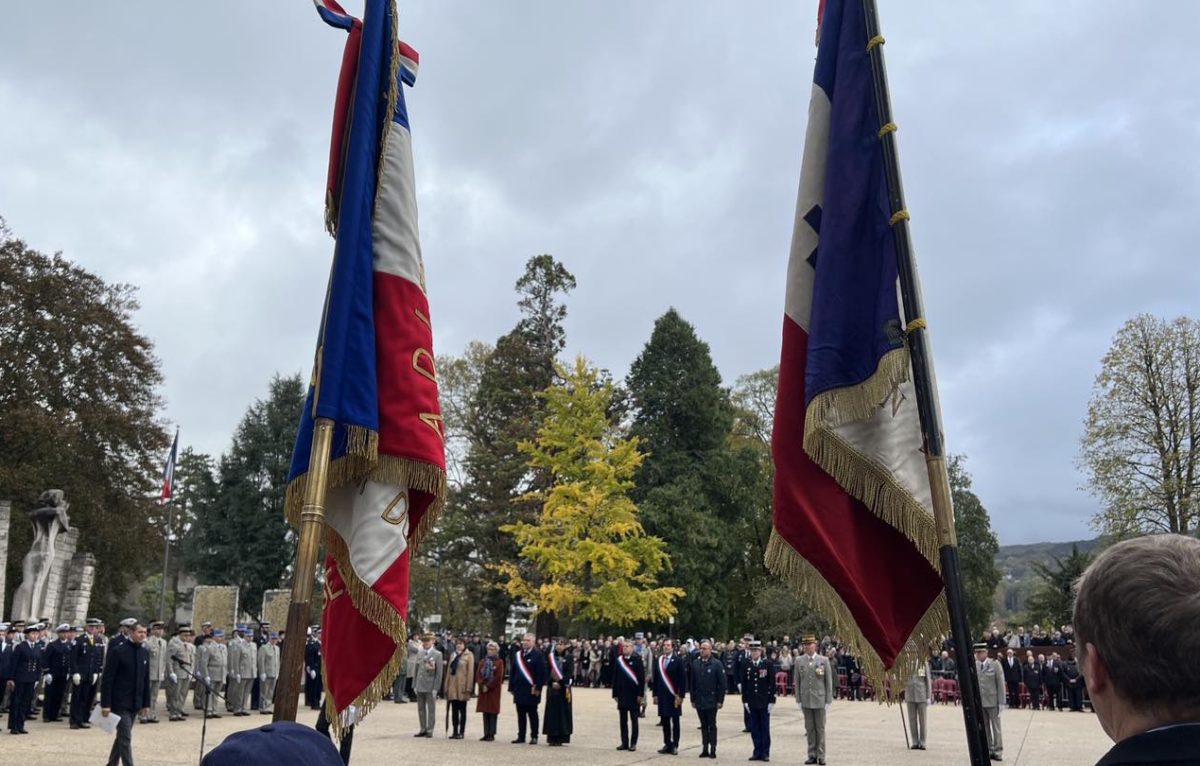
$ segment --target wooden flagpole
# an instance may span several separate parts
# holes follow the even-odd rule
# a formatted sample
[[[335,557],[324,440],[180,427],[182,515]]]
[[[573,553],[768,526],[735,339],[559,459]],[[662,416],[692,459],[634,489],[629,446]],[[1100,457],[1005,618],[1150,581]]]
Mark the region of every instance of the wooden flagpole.
[[[317,418],[314,422],[311,454],[301,513],[299,534],[285,638],[282,649],[273,721],[295,721],[299,696],[302,686],[306,631],[309,621],[317,555],[324,529],[325,506],[334,422],[327,418]]]
[[[940,560],[956,654],[964,720],[971,766],[985,766],[990,761],[970,632],[966,616],[951,494],[945,457],[940,407],[920,288],[908,225],[909,215],[905,207],[891,107],[875,0],[862,0],[866,20],[867,50],[871,63],[892,222],[907,334],[913,378],[921,424],[926,462],[940,547]]]

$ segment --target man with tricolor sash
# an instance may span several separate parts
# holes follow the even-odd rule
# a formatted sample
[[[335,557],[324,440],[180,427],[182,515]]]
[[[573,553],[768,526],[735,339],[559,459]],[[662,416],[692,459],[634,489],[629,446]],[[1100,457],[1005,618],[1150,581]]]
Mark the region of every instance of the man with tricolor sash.
[[[518,735],[512,744],[522,744],[526,742],[527,729],[529,733],[528,744],[537,744],[539,729],[538,711],[542,690],[546,683],[546,662],[543,654],[535,646],[535,636],[531,633],[526,633],[523,637],[520,650],[513,653],[509,690],[513,697],[518,716]]]
[[[678,754],[680,735],[680,719],[683,700],[686,693],[686,675],[683,661],[674,654],[674,641],[668,637],[662,641],[662,653],[653,664],[652,696],[657,708],[663,731],[664,747],[657,752],[661,754]]]
[[[635,651],[634,643],[621,638],[619,642],[619,653],[616,659],[613,676],[612,696],[617,702],[619,712],[621,744],[616,749],[626,751],[636,751],[638,736],[638,726],[639,710],[644,703],[645,677],[645,669],[641,658]]]

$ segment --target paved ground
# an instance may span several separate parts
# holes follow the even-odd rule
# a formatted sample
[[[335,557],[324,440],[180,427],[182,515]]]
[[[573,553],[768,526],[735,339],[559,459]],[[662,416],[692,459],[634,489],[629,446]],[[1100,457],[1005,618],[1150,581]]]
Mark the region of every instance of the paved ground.
[[[579,689],[575,696],[575,736],[566,748],[508,744],[515,735],[515,713],[509,704],[502,711],[497,742],[480,743],[481,721],[472,711],[464,741],[446,741],[442,733],[444,702],[439,706],[436,738],[415,740],[411,735],[417,730],[417,706],[384,703],[359,727],[354,744],[353,764],[394,764],[401,758],[410,762],[461,766],[517,764],[527,765],[587,762],[596,766],[698,762],[700,739],[695,717],[689,710],[684,715],[680,756],[663,756],[655,752],[661,745],[661,732],[652,718],[643,719],[637,753],[616,752],[619,739],[616,712],[606,690]],[[838,701],[829,714],[827,763],[837,766],[908,764],[923,766],[961,765],[968,761],[960,707],[931,705],[928,750],[906,751],[899,709],[868,702]],[[1111,746],[1094,714],[1021,710],[1002,713],[1006,764],[1081,766],[1094,764]],[[103,763],[112,740],[99,730],[70,731],[65,724],[44,724],[39,721],[28,723],[29,736],[0,735],[0,761],[28,766]],[[193,718],[183,722],[135,726],[134,751],[139,766],[198,763],[201,723]],[[772,761],[800,765],[806,756],[802,717],[792,698],[783,699],[772,717]],[[740,709],[732,704],[719,714],[719,762],[744,763],[752,750],[748,734],[742,734]],[[248,718],[225,717],[209,722],[206,746],[210,749],[235,730],[264,725],[270,718],[256,714]],[[299,720],[312,726],[316,713],[302,708]]]

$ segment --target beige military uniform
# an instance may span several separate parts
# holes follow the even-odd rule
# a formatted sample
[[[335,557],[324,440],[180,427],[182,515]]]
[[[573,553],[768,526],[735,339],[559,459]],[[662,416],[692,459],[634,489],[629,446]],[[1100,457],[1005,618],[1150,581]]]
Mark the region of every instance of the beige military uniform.
[[[221,694],[224,690],[226,677],[228,669],[228,649],[226,645],[218,642],[214,639],[210,639],[202,645],[204,659],[202,669],[203,674],[210,684],[215,694]],[[205,710],[208,715],[216,714],[215,695],[206,695]]]
[[[150,707],[146,720],[158,722],[157,711],[157,703],[162,683],[167,674],[167,642],[163,637],[150,636],[144,641],[149,657]]]
[[[827,658],[818,653],[811,656],[804,652],[794,660],[793,675],[798,705],[803,709],[808,750],[808,758],[823,763],[825,759],[825,741],[826,707],[832,703],[833,697],[835,671]]]
[[[274,693],[279,674],[280,664],[280,646],[267,643],[258,647],[257,656],[257,665],[260,681],[260,712],[266,713],[273,712]]]
[[[183,715],[190,678],[189,670],[196,667],[195,663],[196,647],[192,642],[183,640],[179,636],[175,636],[168,642],[166,652],[168,659],[167,700],[168,713],[172,716],[179,717]]]
[[[926,744],[927,726],[927,710],[931,695],[931,671],[927,661],[920,665],[906,683],[904,691],[906,708],[912,735],[912,745],[917,748],[924,749]]]
[[[1003,668],[999,662],[991,658],[987,658],[981,663],[977,661],[976,666],[980,690],[980,698],[985,720],[989,750],[992,755],[1001,756],[1003,749],[1000,715],[1000,708],[1005,699],[1005,690]]]

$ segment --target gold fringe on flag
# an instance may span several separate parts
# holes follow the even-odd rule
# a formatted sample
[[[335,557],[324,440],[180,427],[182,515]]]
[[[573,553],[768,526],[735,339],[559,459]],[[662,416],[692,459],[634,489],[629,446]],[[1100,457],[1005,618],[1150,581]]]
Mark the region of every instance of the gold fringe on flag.
[[[906,641],[904,649],[899,653],[891,668],[886,668],[882,659],[866,639],[846,604],[819,571],[806,560],[776,531],[772,530],[765,556],[767,568],[793,586],[805,603],[830,620],[834,634],[859,661],[864,675],[876,689],[880,702],[884,701],[886,685],[890,681],[892,697],[897,697],[905,682],[928,657],[928,649],[949,632],[949,617],[944,590],[933,602]]]
[[[904,347],[889,352],[882,357],[875,373],[865,381],[857,385],[827,391],[815,396],[807,407],[803,443],[804,451],[848,493],[865,504],[870,510],[912,542],[936,570],[940,572],[939,546],[935,521],[930,512],[903,487],[888,468],[873,461],[852,448],[834,429],[846,423],[870,420],[901,383],[909,379],[909,350]]]

